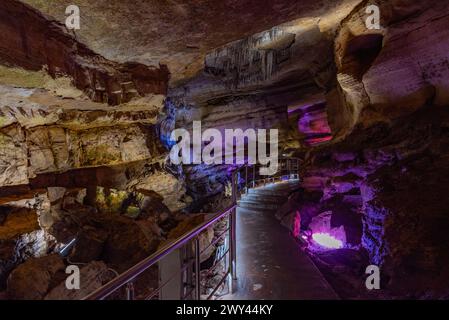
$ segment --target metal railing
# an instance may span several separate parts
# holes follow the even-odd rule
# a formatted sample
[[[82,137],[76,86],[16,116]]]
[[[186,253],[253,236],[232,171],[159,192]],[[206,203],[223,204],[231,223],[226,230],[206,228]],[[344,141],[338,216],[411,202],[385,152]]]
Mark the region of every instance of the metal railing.
[[[157,251],[107,283],[84,298],[84,300],[103,300],[125,287],[127,300],[143,299],[148,300],[160,298],[161,290],[176,277],[182,277],[180,299],[201,300],[201,255],[224,238],[224,244],[221,248],[211,268],[215,268],[218,264],[223,263],[225,271],[217,285],[211,291],[206,298],[210,300],[227,279],[231,291],[233,291],[233,282],[237,279],[236,266],[236,216],[237,200],[242,193],[246,193],[249,188],[254,187],[281,179],[299,178],[299,159],[293,158],[284,158],[279,160],[279,166],[276,174],[269,177],[259,175],[258,165],[245,165],[232,172],[231,184],[232,188],[231,205],[211,218]],[[168,279],[161,283],[147,295],[137,297],[135,293],[135,282],[140,275],[176,251],[181,249],[183,258],[178,270]],[[227,219],[227,227],[209,244],[201,250],[200,235],[208,229],[214,226],[223,219]]]

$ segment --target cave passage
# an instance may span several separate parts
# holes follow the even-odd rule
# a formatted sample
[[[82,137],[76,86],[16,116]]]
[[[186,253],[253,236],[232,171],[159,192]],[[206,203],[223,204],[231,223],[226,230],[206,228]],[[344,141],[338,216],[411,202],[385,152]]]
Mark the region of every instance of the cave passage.
[[[81,27],[73,29],[67,24],[67,0],[0,0],[0,300],[78,300],[107,298],[112,300],[301,299],[382,300],[449,300],[449,16],[449,0],[264,0],[242,0],[126,1],[112,0],[80,1],[69,20],[78,18]],[[78,269],[81,286],[76,291],[65,284],[71,269]]]
[[[228,298],[233,299],[281,299],[286,300],[301,299],[338,299],[337,295],[311,260],[304,251],[300,250],[296,241],[276,220],[275,213],[284,201],[286,196],[290,191],[298,188],[300,180],[292,180],[252,189],[241,199],[237,213],[237,287],[235,293]]]

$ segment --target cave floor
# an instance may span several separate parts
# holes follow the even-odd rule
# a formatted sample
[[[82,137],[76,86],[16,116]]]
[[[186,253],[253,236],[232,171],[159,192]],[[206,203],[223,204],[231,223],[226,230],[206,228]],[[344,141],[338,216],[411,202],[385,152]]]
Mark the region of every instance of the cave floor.
[[[337,295],[318,269],[306,254],[300,250],[299,246],[286,228],[281,225],[275,217],[275,205],[271,209],[243,208],[241,204],[237,211],[237,289],[234,294],[224,296],[222,299],[230,299],[305,300],[338,299]],[[264,190],[259,205],[263,208],[263,204],[271,195],[266,196],[269,189],[274,195],[278,193],[278,189],[285,189],[283,186],[271,186],[259,188],[252,191]],[[271,201],[281,206],[283,201]]]

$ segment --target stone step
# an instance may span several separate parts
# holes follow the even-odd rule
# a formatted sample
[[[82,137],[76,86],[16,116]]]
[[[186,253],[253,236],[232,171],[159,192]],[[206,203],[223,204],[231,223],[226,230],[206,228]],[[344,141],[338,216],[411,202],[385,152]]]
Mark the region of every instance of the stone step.
[[[286,196],[273,194],[274,195],[263,195],[257,194],[253,193],[255,194],[247,194],[242,196],[240,200],[246,200],[259,202],[270,203],[281,203],[287,200],[288,199]]]
[[[239,206],[238,208],[239,212],[249,213],[254,214],[254,212],[265,213],[269,213],[271,214],[275,211],[272,209],[267,209],[255,207],[249,206]]]
[[[286,194],[288,195],[300,189],[296,188],[280,189],[272,188],[267,188],[264,190],[271,191],[272,193],[284,195]]]
[[[248,192],[248,194],[254,194],[264,196],[262,195],[275,196],[288,197],[288,195],[292,192],[289,190],[274,190],[266,188],[258,188],[254,189],[250,189]]]
[[[257,201],[245,200],[240,200],[239,202],[238,200],[238,205],[242,207],[250,207],[267,209],[271,209],[276,210],[280,205],[277,203],[270,203]]]
[[[287,195],[288,195],[299,190],[299,188],[265,188],[262,190],[265,190],[274,194]],[[260,192],[256,192],[254,193],[258,193]]]
[[[278,184],[270,184],[266,186],[266,188],[278,190],[293,190],[297,189],[301,187],[300,183],[280,183]]]
[[[238,201],[242,201],[242,203],[252,203],[257,204],[261,203],[278,207],[282,205],[283,203],[287,202],[287,198],[282,198],[274,200],[264,200],[252,198],[243,198]]]
[[[251,211],[271,212],[275,211],[280,207],[288,200],[288,196],[294,191],[299,190],[300,186],[299,179],[294,181],[289,181],[278,183],[271,183],[264,186],[249,189],[247,194],[242,195],[242,198],[238,202],[239,208]]]

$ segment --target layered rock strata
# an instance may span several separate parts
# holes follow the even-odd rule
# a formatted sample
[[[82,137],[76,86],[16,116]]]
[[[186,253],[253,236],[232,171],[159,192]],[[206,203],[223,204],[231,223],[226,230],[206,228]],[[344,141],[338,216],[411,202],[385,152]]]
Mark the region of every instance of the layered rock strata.
[[[40,70],[44,67],[52,77],[67,75],[71,77],[75,86],[86,93],[93,101],[102,102],[114,105],[130,101],[133,97],[150,93],[161,94],[166,94],[169,73],[166,66],[150,67],[139,63],[131,62],[121,64],[105,59],[80,42],[68,31],[64,25],[43,15],[38,11],[30,6],[16,0],[4,0],[0,5],[0,61],[7,64],[24,68],[30,70]]]

